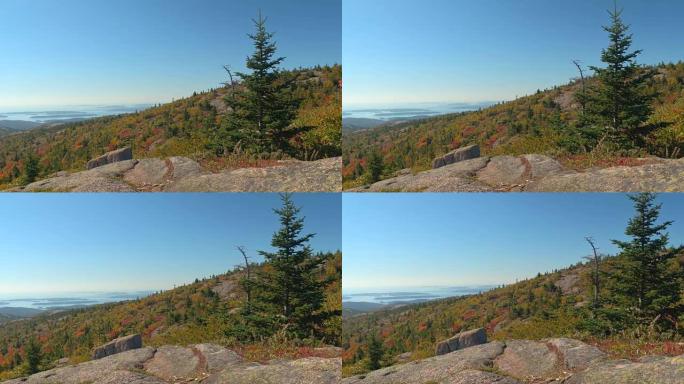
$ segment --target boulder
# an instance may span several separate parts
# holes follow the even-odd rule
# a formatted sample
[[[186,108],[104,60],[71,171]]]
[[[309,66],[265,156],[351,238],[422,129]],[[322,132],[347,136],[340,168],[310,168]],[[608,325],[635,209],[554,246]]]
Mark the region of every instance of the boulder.
[[[126,160],[132,160],[133,158],[131,146],[123,148],[108,152],[101,156],[88,161],[86,167],[88,170],[105,165]]]
[[[548,378],[555,378],[557,374],[557,369],[559,361],[557,356],[545,343],[526,340],[513,340],[506,342],[506,347],[502,355],[498,356],[495,361],[495,365],[499,371],[522,380],[530,381]]]
[[[167,166],[167,162],[163,160],[155,158],[150,158],[148,159],[143,159],[139,160],[135,168],[127,172],[124,176],[124,181],[139,188],[142,187],[164,183],[169,173],[169,169]]]
[[[104,345],[97,347],[93,350],[92,357],[94,360],[103,358],[112,355],[131,350],[142,348],[142,339],[140,334],[135,334],[115,339]]]
[[[441,355],[459,350],[465,348],[486,343],[487,341],[487,336],[485,330],[482,328],[461,332],[451,338],[438,343],[436,349],[436,355]]]
[[[471,146],[462,147],[454,150],[440,157],[434,159],[432,163],[432,168],[434,169],[466,160],[480,157],[480,149],[478,145],[469,145]]]

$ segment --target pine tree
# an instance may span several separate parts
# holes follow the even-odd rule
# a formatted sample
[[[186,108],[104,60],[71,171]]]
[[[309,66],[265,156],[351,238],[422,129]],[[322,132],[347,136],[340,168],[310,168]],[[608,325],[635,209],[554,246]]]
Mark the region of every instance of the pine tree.
[[[258,154],[265,152],[292,152],[288,141],[300,131],[289,126],[297,114],[298,102],[293,96],[292,89],[293,79],[288,77],[277,68],[285,58],[275,56],[277,48],[276,43],[272,41],[274,34],[267,31],[265,18],[259,13],[258,19],[253,20],[256,28],[256,33],[247,35],[252,39],[255,51],[246,61],[246,66],[252,73],[237,72],[236,76],[242,81],[237,85],[233,82],[231,72],[231,91],[225,99],[233,111],[223,128],[222,138],[228,142],[225,146],[231,148],[239,143],[243,150]]]
[[[618,271],[615,276],[614,283],[614,296],[624,303],[641,323],[655,323],[661,320],[676,318],[675,306],[678,302],[681,287],[678,277],[679,272],[675,265],[678,250],[668,247],[669,236],[665,231],[673,222],[669,221],[657,223],[662,205],[653,203],[656,197],[653,193],[643,193],[628,197],[634,202],[635,216],[629,220],[625,233],[632,238],[628,241],[612,240],[621,250],[619,257]]]
[[[367,369],[371,370],[376,370],[381,368],[381,362],[384,354],[383,349],[382,343],[377,339],[375,335],[372,335],[368,343],[368,360]]]
[[[591,148],[609,139],[621,149],[635,148],[643,145],[643,139],[654,127],[644,124],[652,113],[651,102],[655,96],[646,89],[648,82],[653,76],[654,72],[636,63],[636,59],[642,50],[629,51],[632,44],[632,35],[628,33],[629,28],[622,20],[622,10],[618,10],[616,5],[614,10],[609,12],[612,24],[602,28],[609,33],[610,45],[602,51],[601,60],[606,64],[605,68],[593,66],[589,68],[595,72],[597,84],[578,94],[576,99],[586,108],[580,117],[581,132]]]
[[[300,208],[296,207],[289,194],[281,195],[283,204],[282,208],[273,210],[280,218],[281,228],[273,235],[271,245],[277,250],[274,252],[260,251],[267,264],[259,273],[253,284],[254,288],[252,309],[255,314],[252,318],[264,325],[274,327],[283,327],[287,332],[300,338],[318,335],[325,320],[336,314],[323,311],[325,297],[324,288],[329,282],[319,277],[325,258],[314,256],[308,243],[315,234],[302,234],[304,218],[299,217]]]

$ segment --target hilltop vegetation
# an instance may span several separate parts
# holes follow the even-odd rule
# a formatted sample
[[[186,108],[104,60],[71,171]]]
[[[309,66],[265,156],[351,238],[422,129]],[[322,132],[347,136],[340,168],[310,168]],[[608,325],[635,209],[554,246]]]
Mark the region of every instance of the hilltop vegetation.
[[[156,157],[187,156],[216,168],[247,166],[263,159],[292,158],[311,160],[339,156],[341,152],[341,85],[342,71],[340,65],[283,70],[278,67],[285,59],[274,57],[276,49],[272,34],[266,31],[264,19],[255,20],[257,33],[250,36],[254,40],[255,52],[247,61],[247,68],[252,72],[233,74],[226,65],[229,77],[224,87],[194,94],[193,96],[132,114],[99,118],[81,122],[41,128],[0,138],[0,185],[26,184],[58,171],[83,170],[87,161],[109,151],[131,145],[135,158]]]
[[[346,187],[353,187],[390,177],[398,170],[410,168],[415,172],[429,169],[434,158],[454,149],[471,144],[479,144],[485,155],[518,155],[535,153],[550,155],[575,168],[631,163],[629,159],[649,155],[678,158],[684,155],[684,62],[643,66],[635,62],[641,51],[630,51],[631,37],[621,19],[621,12],[616,10],[612,14],[612,25],[604,28],[609,33],[611,43],[600,56],[606,67],[591,67],[595,75],[586,77],[582,68],[582,78],[568,83],[478,111],[440,116],[419,121],[388,125],[358,132],[345,133],[343,137],[344,169],[343,174]]]
[[[303,219],[298,218],[298,210],[285,194],[283,208],[277,211],[281,217],[282,229],[272,236],[274,252],[262,252],[266,261],[260,264],[250,262],[225,274],[197,280],[192,283],[136,300],[102,305],[42,315],[33,318],[9,321],[0,325],[0,379],[12,378],[52,368],[57,359],[68,357],[71,364],[90,359],[93,348],[119,337],[140,333],[146,346],[213,343],[231,348],[251,360],[264,361],[276,358],[300,357],[310,355],[313,347],[338,344],[341,331],[341,252],[314,253],[307,244],[312,235],[299,236]]]
[[[664,230],[668,222],[655,224],[658,216],[652,205],[640,211],[630,222],[627,232],[634,240],[622,244],[626,246],[620,254],[613,256],[599,256],[598,274],[595,274],[594,259],[564,269],[541,273],[534,277],[476,295],[445,299],[345,318],[342,336],[345,353],[343,357],[345,375],[363,373],[379,367],[393,364],[397,356],[411,351],[411,360],[434,356],[436,342],[446,339],[459,332],[481,327],[485,329],[490,339],[496,340],[565,337],[580,339],[596,345],[616,357],[634,358],[650,354],[680,354],[684,352],[681,342],[684,336],[679,325],[684,318],[684,248],[670,246]],[[632,247],[644,238],[650,238],[647,252],[637,255]],[[643,206],[651,195],[637,195]],[[597,275],[600,284],[594,284]]]

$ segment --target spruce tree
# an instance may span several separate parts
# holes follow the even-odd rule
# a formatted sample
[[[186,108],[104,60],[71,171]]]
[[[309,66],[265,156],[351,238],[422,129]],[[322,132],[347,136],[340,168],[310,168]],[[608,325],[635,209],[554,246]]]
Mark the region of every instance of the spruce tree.
[[[275,248],[275,252],[260,251],[267,264],[262,268],[254,282],[253,302],[252,309],[254,313],[253,318],[276,331],[281,327],[294,336],[301,338],[319,335],[324,321],[334,314],[323,311],[325,297],[324,288],[329,282],[319,277],[325,258],[314,256],[308,243],[316,234],[302,234],[305,219],[299,216],[300,208],[296,207],[289,194],[281,195],[283,204],[282,208],[273,210],[280,218],[281,228],[273,235],[271,245]]]
[[[629,28],[622,20],[622,10],[618,10],[616,5],[614,10],[609,12],[612,25],[603,27],[609,35],[610,45],[602,51],[601,60],[606,64],[605,68],[591,66],[597,81],[595,85],[577,95],[578,102],[586,108],[580,117],[581,132],[591,148],[606,140],[615,144],[621,149],[632,149],[643,145],[643,138],[654,128],[645,124],[652,112],[651,103],[655,95],[647,91],[648,82],[653,77],[654,72],[636,63],[636,58],[643,51],[639,50],[630,51],[632,43],[632,35],[628,34]]]
[[[41,352],[40,347],[35,339],[31,338],[25,350],[26,354],[27,370],[30,375],[39,371],[39,366],[41,359]]]
[[[383,349],[382,343],[377,339],[375,335],[372,335],[368,343],[368,360],[367,369],[371,370],[376,370],[381,368],[381,361],[384,354]]]
[[[291,152],[289,140],[300,131],[289,127],[297,114],[298,102],[293,96],[292,91],[293,79],[288,77],[278,68],[285,58],[276,56],[277,44],[272,41],[274,34],[267,31],[265,18],[259,12],[258,19],[253,20],[257,32],[248,35],[253,42],[255,52],[246,60],[246,66],[252,73],[235,73],[240,80],[239,84],[234,84],[231,78],[231,90],[225,100],[233,112],[226,121],[227,126],[223,127],[222,139],[227,141],[226,147],[230,148],[239,144],[244,150],[256,154],[267,152]]]
[[[38,160],[35,155],[32,154],[28,156],[24,165],[24,171],[22,183],[27,184],[31,183],[35,181],[39,173],[39,164]]]
[[[614,281],[614,299],[627,307],[640,323],[653,324],[677,317],[676,306],[679,300],[680,291],[679,272],[675,263],[678,250],[668,247],[669,238],[666,229],[673,223],[669,221],[658,223],[662,204],[654,204],[655,194],[649,193],[643,193],[628,197],[634,202],[635,216],[630,219],[624,233],[632,238],[628,241],[612,240],[620,249],[618,268]]]

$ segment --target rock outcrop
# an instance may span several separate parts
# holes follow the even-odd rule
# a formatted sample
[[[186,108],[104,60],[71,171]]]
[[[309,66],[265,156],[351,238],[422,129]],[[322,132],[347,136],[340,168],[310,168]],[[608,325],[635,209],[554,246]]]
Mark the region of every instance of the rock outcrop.
[[[636,362],[625,360],[609,360],[607,356],[597,348],[577,340],[564,338],[557,338],[538,341],[518,340],[504,342],[496,341],[462,349],[442,355],[392,366],[365,374],[342,379],[342,384],[423,384],[427,383],[462,384],[531,384],[556,382],[567,384],[596,384],[600,383],[641,384],[671,384],[684,382],[684,355],[675,357],[649,357]]]
[[[94,349],[92,355],[93,360],[100,359],[112,355],[134,349],[142,348],[142,339],[140,334],[136,334],[115,339],[108,343]]]
[[[460,148],[459,148],[452,151],[443,156],[434,159],[432,163],[432,168],[434,169],[438,168],[455,163],[466,160],[480,157],[480,149],[478,145],[472,145]]]
[[[6,384],[162,384],[194,382],[208,384],[338,384],[341,379],[341,358],[306,358],[290,361],[276,361],[266,364],[247,362],[234,352],[220,346],[211,344],[199,344],[187,347],[173,346],[164,346],[157,348],[146,347],[126,351],[76,365],[56,368],[24,378],[5,381]]]
[[[103,155],[88,161],[86,167],[88,170],[108,164],[133,159],[132,149],[130,147],[127,147],[111,151]]]
[[[184,157],[172,157],[164,160],[154,158],[135,160],[122,160],[99,166],[85,171],[72,173],[60,172],[21,188],[16,188],[10,191],[36,192],[41,191],[70,192],[143,192],[147,191],[194,192],[334,192],[341,191],[341,158],[331,158],[313,161],[283,160],[272,166],[226,170],[214,173],[205,170],[194,160]]]
[[[436,355],[441,355],[465,348],[486,343],[487,339],[486,333],[483,328],[476,329],[462,332],[448,339],[438,343],[436,347]]]
[[[547,156],[534,154],[519,156],[504,156],[482,157],[461,161],[426,171],[413,174],[407,170],[398,171],[397,176],[366,186],[349,190],[357,192],[500,192],[516,191],[553,192],[684,192],[684,159],[650,159],[648,164],[636,166],[622,166],[588,170],[580,172],[565,168],[557,161]]]

